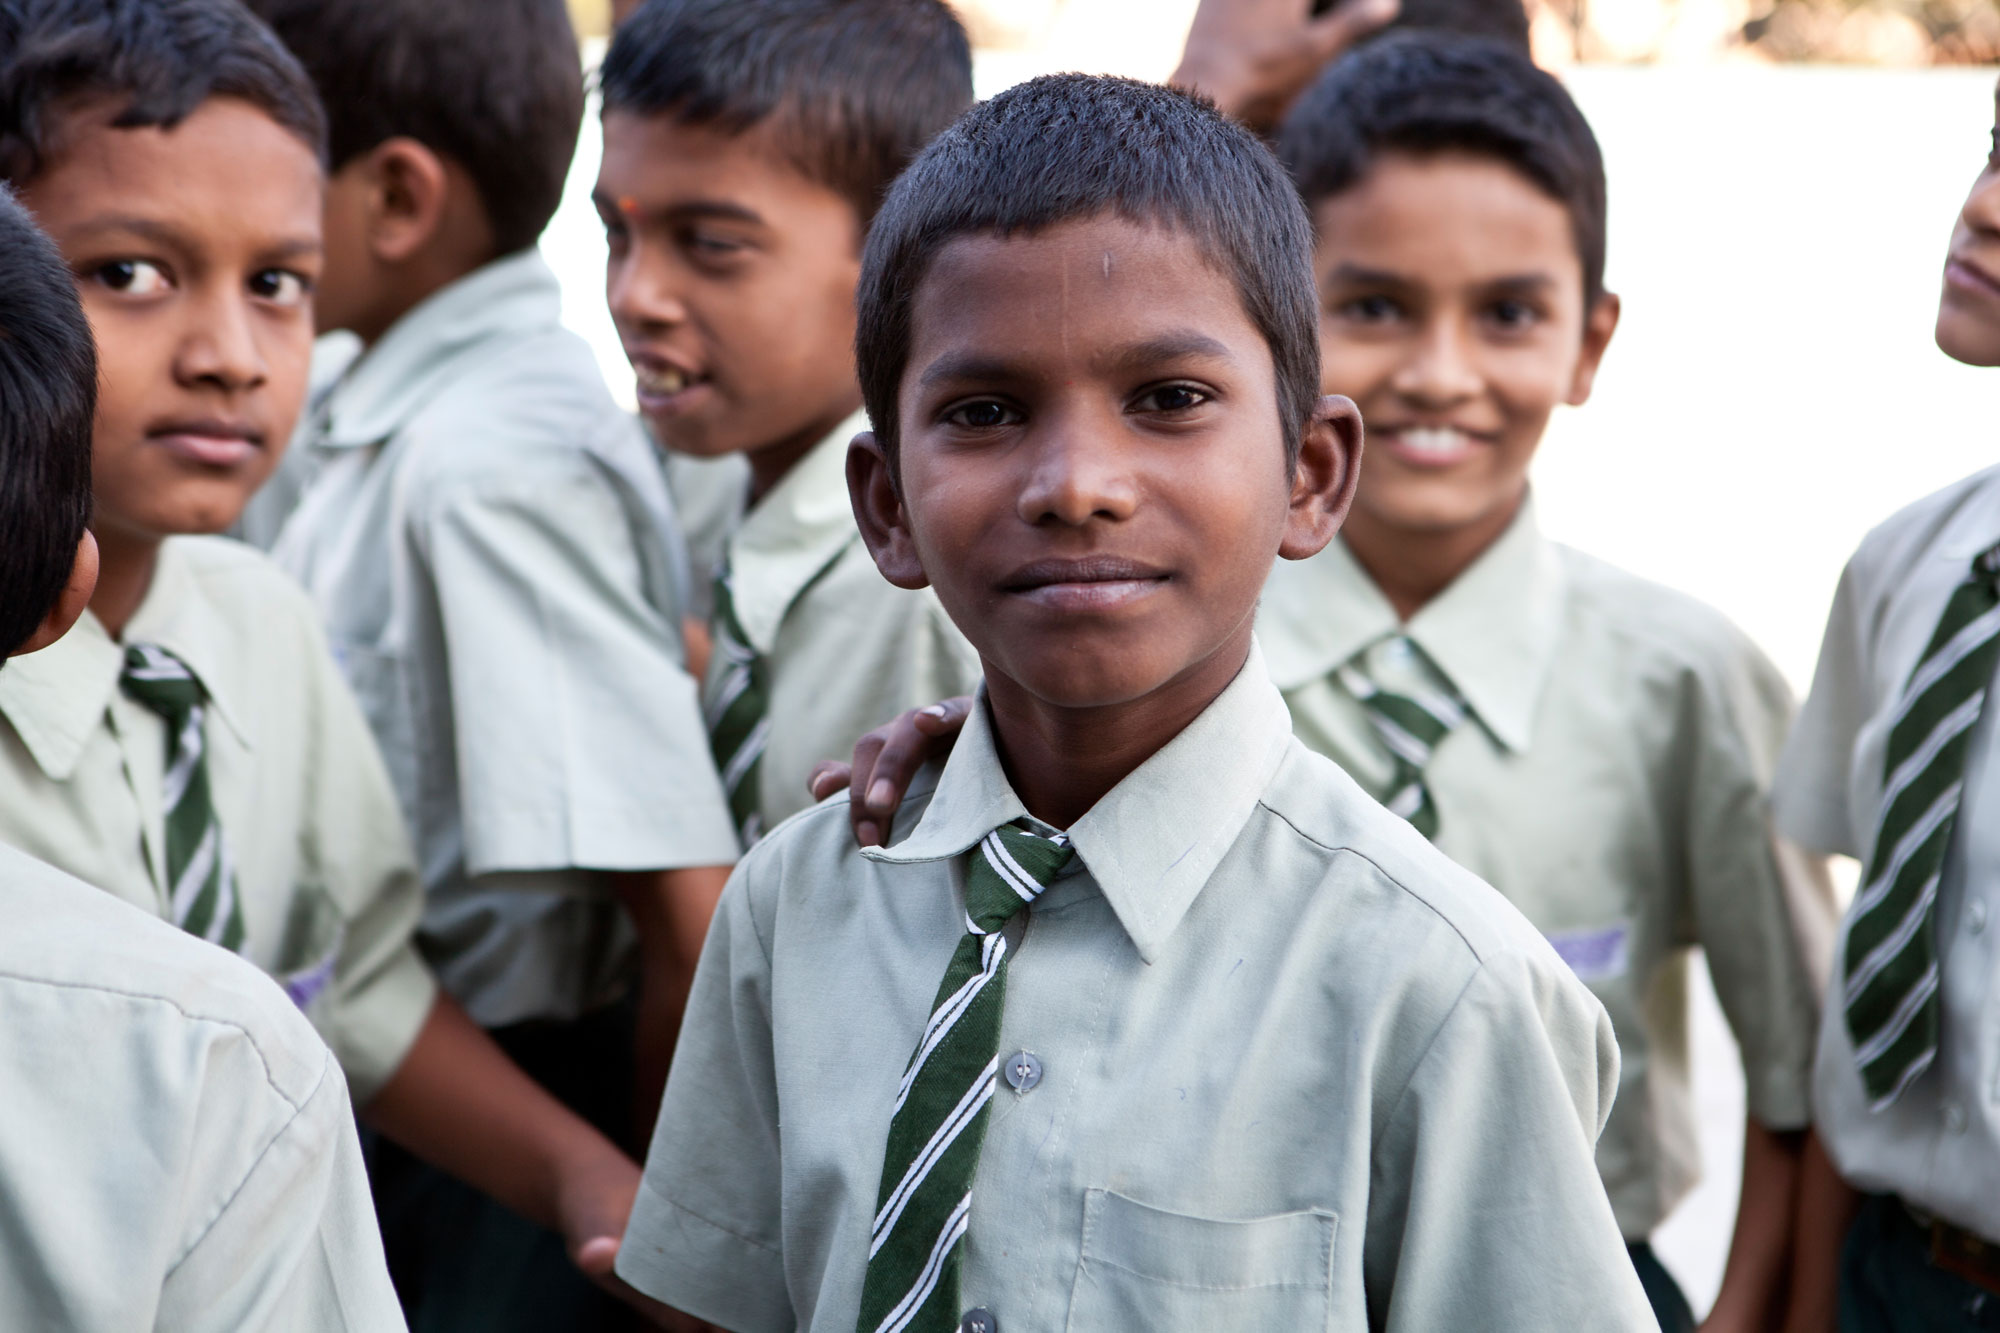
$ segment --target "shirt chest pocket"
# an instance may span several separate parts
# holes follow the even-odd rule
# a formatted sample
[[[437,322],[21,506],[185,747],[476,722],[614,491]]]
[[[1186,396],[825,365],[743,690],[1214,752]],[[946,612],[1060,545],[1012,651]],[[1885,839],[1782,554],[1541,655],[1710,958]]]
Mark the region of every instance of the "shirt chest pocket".
[[[1337,1220],[1334,1213],[1318,1209],[1244,1220],[1218,1220],[1165,1211],[1105,1190],[1087,1191],[1081,1259],[1073,1287],[1067,1328],[1073,1333],[1095,1333],[1115,1329],[1144,1329],[1152,1333],[1228,1329],[1327,1329],[1331,1321],[1333,1251]]]

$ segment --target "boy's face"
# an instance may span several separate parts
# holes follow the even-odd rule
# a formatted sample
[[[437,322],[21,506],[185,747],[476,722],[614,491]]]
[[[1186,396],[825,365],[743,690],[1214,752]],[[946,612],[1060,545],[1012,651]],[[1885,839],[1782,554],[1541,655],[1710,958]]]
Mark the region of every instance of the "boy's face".
[[[1303,559],[1330,540],[1346,507],[1360,442],[1353,404],[1328,399],[1308,431],[1294,481],[1287,478],[1272,355],[1230,279],[1217,272],[1193,242],[1166,229],[1101,217],[1012,238],[962,237],[939,252],[914,301],[912,341],[899,395],[900,496],[871,435],[859,438],[849,456],[849,479],[862,529],[885,575],[902,586],[930,585],[982,655],[995,699],[1012,690],[1059,708],[1099,708],[1189,690],[1196,709],[1221,689],[1244,661],[1258,595],[1276,555]]]
[[[1323,388],[1352,396],[1367,422],[1369,454],[1350,524],[1351,535],[1388,537],[1504,529],[1524,497],[1528,468],[1556,404],[1585,402],[1617,317],[1616,299],[1607,295],[1586,319],[1581,266],[1567,210],[1506,164],[1489,158],[1452,152],[1430,155],[1384,154],[1354,187],[1315,205],[1316,257],[1322,314]]]
[[[634,371],[640,407],[663,444],[702,457],[749,450],[760,472],[780,473],[859,405],[852,352],[861,233],[855,211],[841,195],[804,177],[780,155],[763,126],[733,137],[651,116],[612,111],[604,116],[604,153],[594,199],[609,238],[608,303]]]
[[[288,438],[304,394],[313,335],[310,294],[320,266],[321,170],[313,153],[289,131],[247,102],[219,97],[204,103],[173,129],[112,129],[102,111],[75,112],[61,153],[23,189],[23,197],[70,264],[97,342],[102,373],[93,440],[94,528],[103,535],[151,541],[175,534],[219,532],[234,522],[248,498],[271,473]]]
[[[1952,235],[1935,329],[1938,347],[1957,360],[1977,366],[2000,366],[2000,114],[1995,114],[1994,147],[1961,210]]]

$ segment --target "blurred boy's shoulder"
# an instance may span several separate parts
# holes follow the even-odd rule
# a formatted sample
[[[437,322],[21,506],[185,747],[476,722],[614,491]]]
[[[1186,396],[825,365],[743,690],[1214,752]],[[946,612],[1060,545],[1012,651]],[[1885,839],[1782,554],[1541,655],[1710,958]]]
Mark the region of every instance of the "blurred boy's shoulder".
[[[1968,561],[2000,536],[2000,464],[1971,474],[1906,505],[1875,525],[1856,547],[1847,567],[1848,577],[1859,582],[1855,590],[1866,602],[1891,597],[1923,561],[1934,558]]]

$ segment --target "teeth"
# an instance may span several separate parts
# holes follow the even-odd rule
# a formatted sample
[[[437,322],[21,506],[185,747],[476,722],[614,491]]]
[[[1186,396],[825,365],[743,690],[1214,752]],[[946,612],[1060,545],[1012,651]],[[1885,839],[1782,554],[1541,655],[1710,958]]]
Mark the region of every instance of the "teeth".
[[[641,388],[650,393],[668,395],[679,393],[688,385],[689,379],[682,371],[673,367],[665,367],[658,369],[641,368],[637,371],[636,377]]]
[[[1406,428],[1399,432],[1400,442],[1410,452],[1433,455],[1440,457],[1454,455],[1464,451],[1469,445],[1468,437],[1462,432],[1452,428]]]

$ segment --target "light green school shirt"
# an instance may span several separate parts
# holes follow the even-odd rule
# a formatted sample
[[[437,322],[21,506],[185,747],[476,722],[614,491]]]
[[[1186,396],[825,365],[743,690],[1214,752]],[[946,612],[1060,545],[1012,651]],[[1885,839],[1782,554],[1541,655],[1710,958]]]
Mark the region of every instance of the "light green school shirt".
[[[980,677],[979,659],[928,588],[909,592],[885,581],[859,535],[844,476],[848,442],[867,425],[859,414],[830,432],[745,514],[724,546],[735,611],[744,633],[767,665],[770,733],[758,776],[762,826],[767,829],[813,803],[806,784],[813,766],[822,759],[847,759],[860,736],[908,709],[972,691]],[[719,652],[711,657],[704,689],[712,697],[730,667]]]
[[[730,864],[738,851],[679,636],[688,575],[659,456],[633,418],[613,403],[587,345],[559,325],[560,289],[540,255],[530,250],[486,265],[413,309],[351,366],[300,430],[315,467],[273,553],[307,588],[380,744],[415,839],[427,899],[421,941],[440,978],[482,1025],[573,1018],[623,995],[632,980],[637,942],[605,873]]]
[[[1077,860],[1031,907],[1009,965],[1000,1053],[1032,1052],[1044,1072],[1025,1093],[1002,1087],[991,1108],[972,1197],[962,1296],[1010,1333],[1050,1330],[1630,1330],[1655,1328],[1590,1158],[1616,1084],[1618,1055],[1604,1010],[1514,909],[1292,738],[1282,702],[1257,652],[1211,707],[1068,829]],[[980,706],[942,769],[925,770],[901,810],[890,849],[857,850],[838,799],[777,828],[747,855],[726,890],[701,963],[618,1272],[642,1291],[735,1331],[854,1329],[895,1090],[964,926],[964,854],[991,828],[1023,816]]]
[[[203,739],[212,800],[234,861],[246,932],[243,956],[290,988],[341,1063],[357,1100],[365,1104],[395,1072],[427,1017],[437,991],[412,942],[421,902],[409,844],[371,736],[329,654],[310,604],[264,555],[226,538],[176,537],[162,543],[151,587],[117,643],[90,612],[56,645],[6,663],[0,686],[0,839],[154,915],[170,918],[162,792],[168,739],[160,716],[128,697],[119,685],[126,643],[156,643],[187,663],[211,698]]]
[[[0,849],[0,1213],[0,1328],[78,1333],[394,1333],[405,1325],[387,1273],[345,1085],[335,1059],[279,989],[244,962],[9,847]],[[1,680],[31,659],[23,657],[0,669]]]
[[[1844,1179],[1862,1191],[1889,1193],[1994,1241],[2000,1241],[2000,693],[1992,685],[1969,738],[1959,810],[1938,884],[1933,920],[1939,969],[1940,1039],[1934,1063],[1889,1106],[1875,1111],[1861,1082],[1842,1003],[1828,1003],[1820,1032],[1815,1078],[1816,1129]],[[1907,507],[1867,535],[1844,571],[1831,609],[1813,684],[1779,768],[1775,796],[1779,827],[1811,849],[1869,859],[1879,830],[1887,743],[1905,691],[1953,592],[1968,576],[1973,558],[2000,539],[2000,468],[1988,468]],[[1830,994],[1842,994],[1838,970]]]
[[[1400,629],[1440,669],[1470,705],[1471,715],[1438,745],[1424,776],[1439,814],[1438,848],[1506,894],[1602,1000],[1616,1028],[1624,1070],[1616,1104],[1598,1148],[1598,1164],[1626,1237],[1645,1239],[1700,1177],[1700,1161],[1689,1068],[1687,972],[1692,948],[1702,947],[1722,1005],[1741,1046],[1750,1114],[1772,1130],[1806,1125],[1817,1001],[1797,914],[1831,917],[1830,902],[1786,885],[1770,828],[1768,790],[1792,707],[1787,687],[1769,661],[1720,614],[1693,599],[1545,539],[1528,504],[1499,542],[1405,625],[1341,541],[1304,563],[1279,562],[1260,606],[1258,629],[1300,739],[1382,796],[1394,768],[1360,704],[1330,674],[1357,658],[1382,686],[1395,690],[1417,668],[1394,643]]]

